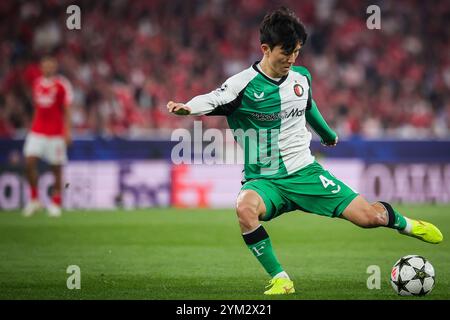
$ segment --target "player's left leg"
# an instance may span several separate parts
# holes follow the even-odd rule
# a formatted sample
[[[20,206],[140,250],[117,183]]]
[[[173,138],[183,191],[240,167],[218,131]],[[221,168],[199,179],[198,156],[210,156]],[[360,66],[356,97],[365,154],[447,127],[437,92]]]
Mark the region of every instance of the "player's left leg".
[[[51,202],[48,208],[48,212],[49,216],[56,217],[60,216],[61,214],[62,196],[61,197],[62,185],[62,165],[53,165],[51,166],[54,177],[54,184],[51,196]]]
[[[415,237],[430,243],[438,243],[442,241],[443,237],[440,231],[433,225],[427,222],[414,220],[403,216],[389,204],[381,201],[370,204],[361,196],[344,183],[335,177],[318,163],[315,162],[291,175],[290,179],[284,179],[279,185],[277,181],[273,182],[283,194],[287,198],[298,205],[299,209],[304,211],[326,216],[344,218],[363,228],[372,228],[382,226],[397,229],[400,233]]]
[[[412,219],[405,217],[396,210],[388,203],[380,201],[370,204],[361,196],[357,196],[345,209],[340,217],[342,217],[363,228],[370,228],[382,226],[398,230],[400,233],[414,237],[429,243],[440,243],[443,239],[442,233],[432,223]]]
[[[54,177],[54,184],[53,191],[51,197],[51,202],[47,209],[49,216],[56,217],[61,216],[62,198],[62,178],[63,166],[67,161],[67,148],[63,137],[55,137],[53,138],[49,138],[47,142],[48,143],[46,151],[46,160],[50,163]]]

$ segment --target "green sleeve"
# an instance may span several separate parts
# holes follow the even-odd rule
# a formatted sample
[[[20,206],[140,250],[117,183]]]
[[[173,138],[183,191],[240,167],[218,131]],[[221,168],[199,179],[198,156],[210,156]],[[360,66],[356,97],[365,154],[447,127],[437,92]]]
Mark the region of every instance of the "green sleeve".
[[[305,114],[306,120],[313,130],[320,136],[322,143],[331,144],[335,142],[337,135],[328,125],[321,114],[314,100],[311,97],[311,108],[307,109]]]
[[[293,70],[303,75],[307,78],[308,83],[310,87],[309,90],[309,96],[305,116],[306,116],[306,120],[311,127],[320,137],[322,143],[329,144],[334,144],[337,135],[328,125],[324,119],[319,111],[315,102],[312,98],[312,77],[308,69],[303,66],[294,66]]]

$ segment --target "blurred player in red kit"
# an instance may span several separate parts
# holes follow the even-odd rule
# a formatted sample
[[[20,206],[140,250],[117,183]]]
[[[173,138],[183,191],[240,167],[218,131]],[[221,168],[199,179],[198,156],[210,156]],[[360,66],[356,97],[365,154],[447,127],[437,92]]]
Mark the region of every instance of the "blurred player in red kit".
[[[31,189],[31,197],[23,211],[24,216],[30,216],[42,208],[42,204],[39,199],[38,188],[38,172],[37,168],[38,160],[42,159],[50,164],[54,177],[55,181],[50,203],[47,207],[48,215],[56,217],[61,215],[62,195],[62,167],[67,161],[67,146],[71,143],[70,120],[70,106],[72,99],[72,91],[70,83],[64,77],[57,75],[58,65],[57,61],[54,57],[48,56],[44,56],[41,61],[42,76],[38,78],[33,82],[32,89],[32,95],[34,110],[34,114],[31,129],[25,140],[24,149],[26,172],[26,177]]]

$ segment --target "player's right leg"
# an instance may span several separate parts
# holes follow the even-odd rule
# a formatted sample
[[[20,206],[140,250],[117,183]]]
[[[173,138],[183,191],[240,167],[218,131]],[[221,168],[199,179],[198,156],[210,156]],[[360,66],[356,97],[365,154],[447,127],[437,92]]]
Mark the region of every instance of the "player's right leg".
[[[28,217],[32,215],[42,208],[42,205],[39,200],[38,187],[38,173],[37,166],[39,159],[42,155],[43,151],[43,140],[37,134],[29,133],[26,138],[23,151],[25,158],[25,176],[28,183],[30,187],[30,199],[24,208],[22,212],[24,216]]]
[[[281,266],[274,252],[270,238],[266,231],[259,221],[267,212],[265,202],[259,194],[255,190],[247,189],[241,191],[237,200],[236,209],[242,234],[245,242],[250,250],[254,255],[272,279],[268,286],[270,288],[263,293],[267,295],[295,293],[294,284]]]
[[[38,158],[34,156],[30,156],[25,158],[25,170],[26,178],[29,184],[30,188],[30,199],[23,210],[23,215],[27,217],[32,215],[42,208],[42,206],[38,198],[38,184],[37,186],[38,178],[38,172],[37,168]]]

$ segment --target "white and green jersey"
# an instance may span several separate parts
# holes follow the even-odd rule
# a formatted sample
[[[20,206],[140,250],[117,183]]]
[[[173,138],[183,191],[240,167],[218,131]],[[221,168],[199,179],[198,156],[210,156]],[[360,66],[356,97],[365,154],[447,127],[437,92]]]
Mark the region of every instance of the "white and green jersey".
[[[236,140],[244,150],[245,158],[244,175],[246,180],[258,178],[280,178],[291,174],[314,162],[310,149],[311,134],[306,127],[305,111],[311,108],[312,99],[311,92],[311,77],[309,72],[305,67],[293,66],[287,75],[277,81],[268,77],[260,71],[256,63],[249,68],[231,77],[219,88],[207,94],[198,96],[186,103],[192,110],[192,115],[226,115],[230,128],[234,130]],[[253,135],[256,131],[257,137]]]

